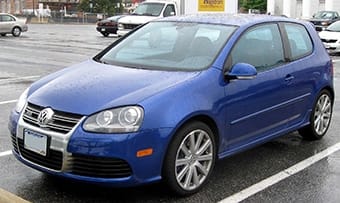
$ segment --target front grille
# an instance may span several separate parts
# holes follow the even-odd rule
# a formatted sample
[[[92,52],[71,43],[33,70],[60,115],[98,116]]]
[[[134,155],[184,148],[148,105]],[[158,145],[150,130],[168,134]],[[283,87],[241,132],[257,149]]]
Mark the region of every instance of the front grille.
[[[16,135],[13,135],[12,133],[11,138],[11,139],[14,151],[17,153],[19,153],[17,144],[16,139]]]
[[[310,21],[315,25],[321,25],[322,21]]]
[[[124,24],[124,29],[133,29],[139,26],[138,24]]]
[[[18,147],[22,156],[26,159],[32,162],[45,167],[56,170],[61,170],[62,166],[62,152],[50,149],[48,151],[47,156],[43,156],[34,152],[31,151],[24,148],[24,142],[23,140],[18,138]]]
[[[322,39],[321,38],[322,42],[329,43],[333,43],[337,42],[337,39]]]
[[[121,178],[131,176],[132,172],[131,168],[127,162],[121,159],[113,158],[91,157],[77,154],[73,154],[72,157],[70,173],[78,175],[93,177],[106,178]]]
[[[54,110],[54,114],[50,123],[48,123],[44,129],[65,134],[72,130],[73,127],[79,122],[82,117],[82,115],[68,113]],[[28,104],[24,112],[23,119],[26,122],[37,127],[41,127],[38,123],[38,119],[39,113],[45,108],[29,103]]]

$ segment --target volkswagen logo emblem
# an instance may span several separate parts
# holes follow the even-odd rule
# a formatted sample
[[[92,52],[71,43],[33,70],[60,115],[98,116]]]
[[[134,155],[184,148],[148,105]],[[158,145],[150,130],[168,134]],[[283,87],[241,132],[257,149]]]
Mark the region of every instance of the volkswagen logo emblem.
[[[46,125],[52,121],[52,118],[54,114],[54,111],[50,108],[46,108],[42,110],[39,114],[37,120],[38,118],[38,123],[40,127],[46,127]]]

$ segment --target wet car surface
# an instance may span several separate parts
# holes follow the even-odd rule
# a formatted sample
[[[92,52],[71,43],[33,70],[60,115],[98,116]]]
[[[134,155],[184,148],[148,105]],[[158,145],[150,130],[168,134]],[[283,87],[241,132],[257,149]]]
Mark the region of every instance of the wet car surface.
[[[95,201],[110,202],[114,199],[118,201],[141,202],[195,202],[199,201],[212,202],[217,202],[291,166],[339,142],[338,135],[340,128],[335,124],[339,122],[339,108],[335,105],[331,128],[324,139],[316,142],[305,141],[296,133],[289,134],[281,138],[255,148],[251,150],[218,162],[207,186],[199,193],[191,197],[178,199],[167,193],[167,189],[159,184],[128,189],[106,188],[75,182],[70,182],[63,179],[55,179],[23,166],[11,155],[0,157],[1,172],[0,187],[33,202],[43,202],[47,201],[54,202],[91,202]],[[86,33],[75,40],[67,39],[61,43],[57,43],[59,39],[48,34],[41,35],[40,29],[47,30],[49,25],[32,25],[35,30],[19,40],[7,39],[0,39],[2,44],[9,52],[1,52],[0,57],[8,60],[1,60],[1,66],[5,68],[1,70],[1,103],[0,107],[2,112],[9,112],[15,105],[12,101],[18,98],[19,94],[34,81],[46,74],[91,57],[113,40],[112,38],[102,38],[93,32],[93,26],[81,26],[74,28],[62,25],[57,29],[68,33],[70,29],[76,29],[78,33]],[[339,153],[335,153],[297,174],[250,197],[246,202],[260,201],[264,202],[279,201],[283,202],[292,201],[339,201],[334,185],[338,178],[336,171],[339,166]],[[3,115],[0,120],[2,128],[0,136],[0,152],[9,151],[12,147],[6,126],[8,121],[7,115]],[[30,50],[35,49],[37,39],[42,40],[46,43],[39,43],[38,52],[43,54],[42,63],[35,63],[34,55]],[[335,81],[335,87],[340,86],[338,68],[339,58],[334,55]],[[15,45],[26,47],[14,56]],[[22,55],[31,57],[22,57],[22,63],[14,59]],[[90,45],[86,47],[82,45],[82,40],[86,40]],[[63,60],[51,60],[57,55]],[[64,46],[68,46],[70,51],[65,53]],[[243,168],[240,171],[236,166]],[[16,68],[20,64],[20,70]],[[337,95],[336,104],[339,100]]]

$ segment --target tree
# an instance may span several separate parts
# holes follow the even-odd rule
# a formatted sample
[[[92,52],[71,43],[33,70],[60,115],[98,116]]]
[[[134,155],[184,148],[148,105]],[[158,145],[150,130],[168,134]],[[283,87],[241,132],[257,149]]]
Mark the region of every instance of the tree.
[[[239,0],[240,9],[241,8],[242,8],[247,11],[250,9],[255,9],[259,10],[263,13],[264,12],[266,12],[267,6],[267,0]]]
[[[102,13],[110,16],[118,14],[123,12],[122,0],[82,0],[80,4],[78,6],[78,10],[84,12],[98,13]]]

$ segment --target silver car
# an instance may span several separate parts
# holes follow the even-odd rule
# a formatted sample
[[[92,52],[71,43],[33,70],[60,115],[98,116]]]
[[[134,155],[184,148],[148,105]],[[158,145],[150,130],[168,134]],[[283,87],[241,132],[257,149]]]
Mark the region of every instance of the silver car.
[[[26,23],[26,20],[21,20],[10,14],[4,13],[0,13],[0,34],[1,36],[5,36],[7,34],[11,34],[15,37],[19,37],[20,36],[22,32],[26,32],[28,29],[28,27]]]

